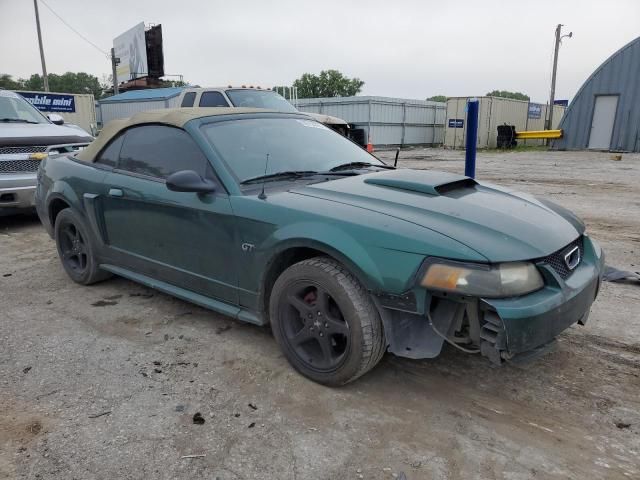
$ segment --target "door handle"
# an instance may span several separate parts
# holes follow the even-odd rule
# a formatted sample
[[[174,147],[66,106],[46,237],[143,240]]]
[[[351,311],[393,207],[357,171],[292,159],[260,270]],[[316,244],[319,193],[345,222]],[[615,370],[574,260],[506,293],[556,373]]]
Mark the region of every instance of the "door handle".
[[[109,193],[110,196],[115,197],[123,197],[124,195],[122,190],[117,188],[111,188],[108,193]]]

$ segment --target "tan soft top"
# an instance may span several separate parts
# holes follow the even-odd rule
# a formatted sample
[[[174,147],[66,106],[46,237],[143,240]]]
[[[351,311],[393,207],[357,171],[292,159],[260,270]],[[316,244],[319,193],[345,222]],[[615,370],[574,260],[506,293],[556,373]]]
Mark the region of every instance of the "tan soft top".
[[[269,112],[278,113],[278,112],[271,110],[251,108],[211,107],[193,107],[191,108],[176,108],[144,111],[125,119],[119,119],[111,121],[105,126],[96,139],[83,150],[76,155],[77,159],[88,162],[93,162],[98,154],[110,140],[122,130],[131,126],[142,124],[164,124],[182,128],[188,122],[194,119],[213,116],[224,115],[259,113]]]

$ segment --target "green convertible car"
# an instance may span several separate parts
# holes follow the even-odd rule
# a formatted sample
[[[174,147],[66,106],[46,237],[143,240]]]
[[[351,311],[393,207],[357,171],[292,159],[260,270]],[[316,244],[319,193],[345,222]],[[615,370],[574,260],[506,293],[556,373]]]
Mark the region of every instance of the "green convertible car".
[[[42,222],[55,241],[64,269],[74,281],[87,285],[116,274],[243,321],[269,326],[288,360],[300,373],[322,384],[339,385],[352,381],[376,365],[385,351],[409,358],[435,358],[446,342],[468,353],[479,353],[496,363],[543,350],[557,334],[576,322],[584,324],[600,287],[604,254],[576,216],[551,202],[482,183],[462,175],[426,170],[394,169],[304,114],[235,108],[185,108],[146,112],[109,124],[96,140],[80,153],[61,154],[41,161],[35,202]]]

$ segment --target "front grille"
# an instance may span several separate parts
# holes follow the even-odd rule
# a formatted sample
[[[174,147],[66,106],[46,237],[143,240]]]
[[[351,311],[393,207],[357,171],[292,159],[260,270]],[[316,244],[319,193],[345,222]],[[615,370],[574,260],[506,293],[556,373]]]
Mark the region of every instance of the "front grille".
[[[554,269],[562,279],[568,278],[575,269],[571,271],[566,264],[564,257],[570,250],[577,246],[580,252],[580,262],[582,262],[584,252],[583,237],[581,236],[576,240],[558,251],[540,260],[545,263],[546,263]]]
[[[14,147],[0,147],[0,155],[21,154],[37,153],[42,152],[46,152],[48,146],[18,146]]]
[[[33,172],[37,171],[41,161],[37,160],[26,159],[24,160],[10,160],[4,161],[0,160],[0,173],[14,173]]]

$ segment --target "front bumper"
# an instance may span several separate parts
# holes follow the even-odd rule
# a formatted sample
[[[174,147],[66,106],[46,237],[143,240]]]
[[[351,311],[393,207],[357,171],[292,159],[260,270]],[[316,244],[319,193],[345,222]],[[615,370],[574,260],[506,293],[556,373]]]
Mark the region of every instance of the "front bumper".
[[[32,173],[0,174],[0,214],[9,214],[26,209],[32,209],[35,205],[35,195],[37,180],[36,172]]]
[[[484,354],[491,357],[497,350],[502,358],[506,358],[535,349],[551,341],[560,333],[576,322],[584,324],[588,317],[590,308],[598,293],[604,268],[604,255],[599,245],[585,235],[584,240],[584,256],[580,264],[565,281],[550,266],[542,265],[538,266],[545,277],[545,287],[538,291],[521,297],[509,299],[484,299],[481,304],[485,322],[482,329],[483,344]],[[487,330],[494,331],[496,335],[491,335]]]
[[[598,292],[604,268],[604,254],[597,243],[584,234],[582,262],[565,280],[547,263],[539,262],[538,267],[545,280],[545,287],[538,291],[519,297],[503,299],[488,299],[458,296],[433,294],[419,287],[400,296],[380,294],[373,296],[383,321],[389,352],[397,355],[416,359],[436,357],[440,354],[445,338],[451,343],[466,337],[466,342],[458,344],[470,349],[480,349],[481,353],[495,363],[531,352],[539,351],[559,334],[576,322],[585,324],[592,304]],[[465,321],[469,330],[464,329]]]

